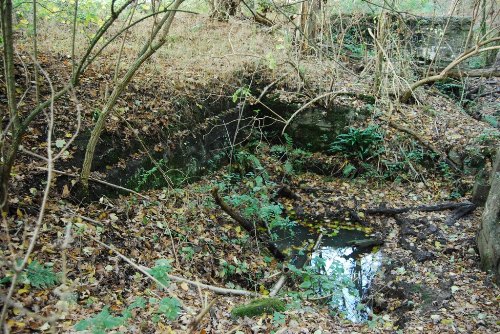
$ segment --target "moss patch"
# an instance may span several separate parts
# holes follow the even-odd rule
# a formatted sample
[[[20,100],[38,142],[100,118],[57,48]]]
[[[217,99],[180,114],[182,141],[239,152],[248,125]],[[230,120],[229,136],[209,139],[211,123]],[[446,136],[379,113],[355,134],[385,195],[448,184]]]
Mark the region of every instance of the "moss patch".
[[[235,307],[231,312],[231,314],[234,318],[247,316],[251,317],[267,313],[277,312],[281,312],[285,310],[285,303],[279,299],[275,298],[264,298],[260,299],[256,299],[248,304]]]

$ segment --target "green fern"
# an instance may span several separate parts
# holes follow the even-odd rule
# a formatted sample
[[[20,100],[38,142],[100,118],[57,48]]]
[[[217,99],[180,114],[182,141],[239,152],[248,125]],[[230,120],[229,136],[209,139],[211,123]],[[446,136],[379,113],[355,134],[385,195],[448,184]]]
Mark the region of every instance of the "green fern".
[[[107,330],[110,330],[120,326],[127,322],[132,316],[132,309],[138,308],[143,309],[146,305],[146,300],[141,297],[136,300],[128,307],[126,309],[121,316],[113,316],[109,311],[109,306],[105,306],[101,312],[94,317],[87,319],[82,320],[75,325],[74,328],[77,331],[87,331],[93,334],[105,334]]]
[[[378,127],[372,125],[365,129],[349,128],[348,132],[337,136],[335,140],[330,146],[330,150],[333,154],[338,152],[348,157],[356,158],[362,161],[365,161],[378,156],[384,152],[383,142],[384,136]]]
[[[86,330],[94,334],[104,334],[108,330],[115,328],[123,324],[128,318],[121,316],[116,317],[110,314],[109,310],[109,306],[105,306],[101,312],[93,318],[85,319],[77,323],[74,327],[76,331],[82,331]]]
[[[36,261],[33,261],[26,267],[25,271],[26,277],[30,284],[32,286],[36,288],[49,288],[59,283],[59,279],[52,269],[41,264]]]

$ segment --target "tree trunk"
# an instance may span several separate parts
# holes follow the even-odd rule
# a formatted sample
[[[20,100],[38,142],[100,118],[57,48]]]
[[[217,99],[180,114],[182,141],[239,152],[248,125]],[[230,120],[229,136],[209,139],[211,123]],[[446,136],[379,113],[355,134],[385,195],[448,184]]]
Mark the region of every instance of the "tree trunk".
[[[389,32],[391,16],[384,11],[378,16],[378,20],[376,33],[377,43],[375,43],[377,54],[375,66],[374,81],[374,85],[373,89],[374,95],[378,96],[381,90],[382,83],[384,79],[384,72],[385,68],[384,53],[383,49],[386,44],[386,38]]]
[[[157,32],[161,29],[163,29],[162,33],[157,43],[152,45],[153,41],[151,40],[145,44],[139,56],[126,72],[126,73],[120,81],[115,87],[111,95],[108,99],[105,106],[96,123],[91,133],[85,154],[85,158],[82,166],[81,177],[81,181],[83,186],[87,191],[88,187],[88,182],[91,170],[95,150],[101,134],[105,126],[105,122],[112,111],[119,97],[142,64],[148,59],[161,47],[165,44],[167,36],[175,15],[175,12],[183,1],[184,0],[177,0],[172,6],[171,11],[167,13],[163,20],[157,28]]]
[[[321,0],[306,0],[301,3],[300,22],[300,27],[302,35],[300,39],[300,47],[301,51],[306,51],[310,48],[311,44],[314,45],[314,41],[316,36],[318,25],[320,21],[321,9]]]
[[[496,282],[500,284],[500,147],[497,151],[495,163],[493,167],[491,178],[491,188],[485,205],[480,228],[477,239],[478,247],[481,259],[481,266],[484,270],[492,272],[495,276]]]
[[[8,189],[11,171],[16,157],[21,135],[20,128],[21,127],[17,108],[15,84],[13,33],[12,12],[12,0],[0,0],[0,9],[3,44],[3,54],[4,70],[7,98],[7,105],[8,115],[1,115],[1,117],[9,117],[11,137],[10,143],[8,142],[6,133],[2,133],[3,137],[3,141],[0,145],[2,166],[0,168],[0,212],[6,211],[8,206]],[[2,129],[2,131],[7,131],[7,129]]]

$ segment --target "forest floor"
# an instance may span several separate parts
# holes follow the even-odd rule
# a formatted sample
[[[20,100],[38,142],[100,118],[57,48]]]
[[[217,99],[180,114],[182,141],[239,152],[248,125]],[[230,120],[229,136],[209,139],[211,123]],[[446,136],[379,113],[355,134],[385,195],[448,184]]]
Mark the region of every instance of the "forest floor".
[[[65,178],[51,193],[40,238],[32,259],[66,273],[56,287],[35,287],[27,281],[17,288],[13,298],[17,305],[10,310],[8,324],[12,332],[50,331],[73,332],[78,321],[95,318],[107,306],[115,321],[119,316],[131,318],[112,329],[116,332],[175,333],[189,332],[189,324],[211,300],[218,298],[193,333],[439,333],[500,333],[500,291],[490,277],[480,270],[475,238],[481,220],[482,208],[478,207],[470,214],[446,225],[452,211],[412,212],[394,216],[368,215],[363,218],[374,235],[384,240],[382,250],[384,263],[374,282],[368,301],[376,312],[367,323],[352,323],[317,300],[297,299],[287,292],[299,290],[300,281],[291,280],[282,290],[282,296],[289,306],[284,312],[249,318],[232,319],[230,312],[235,305],[250,301],[250,297],[223,295],[217,297],[212,291],[184,282],[171,281],[164,291],[123,258],[150,269],[160,259],[170,260],[170,274],[193,281],[226,288],[241,288],[267,295],[281,272],[279,264],[214,203],[210,190],[227,183],[227,175],[234,172],[234,166],[226,166],[181,188],[143,190],[140,195],[102,196],[99,201],[81,202],[72,191],[73,182]],[[347,63],[341,67],[332,60],[307,57],[301,62],[304,78],[287,62],[289,55],[279,47],[284,37],[253,29],[250,22],[215,23],[203,17],[194,20],[181,16],[170,45],[143,68],[119,101],[118,111],[109,121],[106,131],[121,139],[124,147],[138,135],[153,137],[171,125],[187,124],[199,112],[208,117],[214,114],[209,107],[232,99],[232,94],[250,80],[264,86],[284,76],[273,88],[273,92],[297,102],[307,102],[309,93],[348,88],[357,93],[367,92],[371,84],[369,73],[354,76]],[[474,177],[431,166],[406,166],[399,178],[356,175],[342,178],[342,169],[349,162],[346,157],[323,152],[312,153],[298,163],[333,167],[325,174],[297,170],[293,173],[284,172],[284,161],[270,154],[270,145],[262,141],[254,153],[269,175],[272,193],[285,184],[294,191],[298,200],[279,199],[285,208],[325,219],[339,207],[357,211],[384,206],[392,208],[435,204],[451,201],[462,202],[470,199]],[[498,145],[498,130],[466,113],[457,103],[435,90],[420,89],[418,104],[393,106],[381,102],[390,112],[383,117],[375,115],[354,125],[363,126],[374,123],[384,130],[386,155],[395,158],[397,151],[416,140],[406,133],[403,141],[400,133],[387,120],[406,126],[442,152],[485,152]],[[16,165],[11,199],[13,214],[7,217],[10,237],[2,230],[1,257],[5,258],[22,249],[31,232],[28,226],[36,219],[45,173],[38,168],[44,164],[27,155],[21,155]],[[93,115],[104,97],[114,68],[111,49],[104,60],[86,73],[77,95],[83,111],[82,133],[92,126]],[[53,77],[57,87],[70,72],[70,62],[64,54],[64,39],[56,34],[41,40],[41,64]],[[56,138],[68,138],[76,127],[72,101],[68,100],[56,106]],[[44,119],[38,119],[27,135],[24,146],[40,155],[45,149]],[[158,299],[175,296],[182,305],[177,320],[170,320],[158,315]],[[81,168],[76,145],[57,167],[73,174]],[[105,166],[93,175],[98,179],[127,160],[126,156],[111,166]],[[74,227],[69,248],[60,248],[69,223]],[[498,96],[490,98],[487,114],[497,116]],[[353,98],[339,98],[342,103],[358,109],[361,103]],[[127,315],[125,309],[142,297],[146,301]],[[52,323],[39,317],[57,314],[59,320]],[[2,277],[12,275],[2,259]],[[249,185],[234,185],[236,193]],[[22,55],[29,47],[18,45]],[[28,94],[25,105],[34,103]],[[2,279],[2,294],[8,284]],[[159,144],[151,150],[167,149]],[[194,41],[202,41],[191,50]]]

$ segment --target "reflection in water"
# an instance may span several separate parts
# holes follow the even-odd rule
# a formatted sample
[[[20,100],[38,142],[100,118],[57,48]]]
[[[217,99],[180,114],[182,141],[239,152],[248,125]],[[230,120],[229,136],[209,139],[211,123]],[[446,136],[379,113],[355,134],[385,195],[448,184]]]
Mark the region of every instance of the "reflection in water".
[[[357,258],[352,256],[355,252],[353,247],[322,247],[313,254],[312,260],[314,264],[320,257],[324,263],[323,271],[333,279],[341,280],[348,276],[354,284],[354,288],[349,289],[345,286],[342,290],[342,302],[336,304],[340,312],[344,313],[346,318],[354,322],[360,322],[367,319],[368,311],[367,307],[359,308],[361,301],[367,294],[372,280],[375,274],[381,265],[381,252],[360,254]]]
[[[364,232],[354,230],[340,229],[335,237],[325,234],[322,240],[320,248],[312,254],[312,266],[321,266],[320,272],[329,276],[333,282],[332,286],[343,287],[340,291],[330,292],[332,307],[345,314],[346,318],[355,322],[367,321],[368,308],[361,305],[362,299],[367,296],[371,282],[382,263],[382,255],[380,251],[374,252],[363,252],[358,248],[349,246],[349,242],[356,240],[362,240],[368,237]],[[292,264],[301,269],[307,259],[307,254],[304,250],[307,244],[311,245],[317,240],[318,234],[298,224],[293,227],[293,234],[278,230],[276,234],[280,237],[276,242],[281,249],[292,249]],[[328,292],[321,291],[321,286],[317,292],[321,296],[328,296]]]

